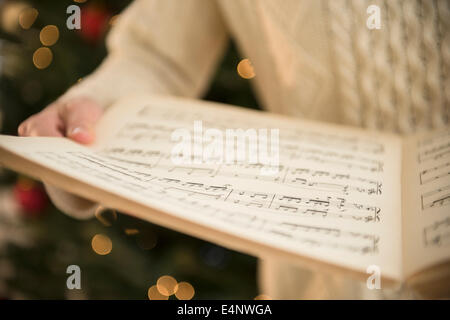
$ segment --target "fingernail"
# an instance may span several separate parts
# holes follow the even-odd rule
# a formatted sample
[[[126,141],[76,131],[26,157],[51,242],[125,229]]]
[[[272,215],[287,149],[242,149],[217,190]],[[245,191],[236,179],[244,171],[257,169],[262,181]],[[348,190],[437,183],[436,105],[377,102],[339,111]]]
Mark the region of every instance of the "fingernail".
[[[82,127],[77,127],[73,129],[72,129],[70,133],[70,135],[75,135],[81,133],[85,131]]]
[[[90,143],[93,141],[94,137],[93,132],[83,127],[76,127],[70,131],[69,137],[73,139],[78,142],[83,143]]]

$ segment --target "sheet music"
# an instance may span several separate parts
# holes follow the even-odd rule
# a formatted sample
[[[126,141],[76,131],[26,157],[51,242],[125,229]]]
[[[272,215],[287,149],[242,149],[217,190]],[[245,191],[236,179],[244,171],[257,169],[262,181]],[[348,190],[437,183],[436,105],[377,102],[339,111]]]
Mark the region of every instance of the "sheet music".
[[[427,266],[441,262],[450,258],[450,129],[439,132],[423,135],[409,139],[405,147],[407,163],[406,162],[405,191],[404,197],[405,203],[404,217],[405,243],[405,265],[407,274],[411,274]]]
[[[401,141],[393,136],[386,136],[362,131],[266,116],[262,113],[230,108],[218,110],[216,106],[201,105],[197,102],[155,99],[148,103],[148,98],[126,101],[109,111],[99,125],[97,143],[89,149],[61,139],[41,138],[21,140],[21,145],[10,143],[19,152],[34,160],[89,183],[166,212],[243,237],[309,257],[351,268],[364,272],[369,265],[376,264],[380,266],[384,277],[401,278],[401,207],[400,203]],[[252,164],[244,162],[209,164],[174,164],[170,156],[172,146],[171,133],[178,128],[192,129],[193,121],[202,120],[203,126],[224,130],[228,128],[280,128],[280,159],[276,174],[270,175],[261,174],[262,163]]]

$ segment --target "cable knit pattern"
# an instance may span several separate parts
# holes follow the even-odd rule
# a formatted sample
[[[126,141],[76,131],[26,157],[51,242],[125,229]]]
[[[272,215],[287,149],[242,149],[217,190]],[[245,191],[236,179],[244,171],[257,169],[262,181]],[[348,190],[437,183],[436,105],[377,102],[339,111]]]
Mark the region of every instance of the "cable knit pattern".
[[[366,59],[372,55],[372,36],[373,32],[367,28],[362,27],[366,22],[366,17],[364,13],[371,2],[367,0],[363,0],[361,1],[351,1],[355,19],[355,23],[353,29],[355,34],[354,39],[354,46],[356,54],[356,58],[358,69],[357,73],[358,85],[359,83],[358,90],[360,94],[361,103],[363,107],[362,112],[362,122],[365,127],[372,128],[377,128],[377,121],[376,114],[377,104],[376,95],[377,91],[376,86],[376,82],[374,66],[374,59]]]
[[[403,1],[403,7],[405,24],[406,40],[406,55],[409,72],[409,76],[411,100],[412,116],[414,124],[419,127],[424,127],[426,124],[425,118],[427,115],[427,102],[425,99],[425,70],[423,58],[424,54],[422,31],[422,24],[418,16],[421,14],[420,9],[416,0],[412,0],[410,1]]]
[[[405,46],[405,35],[403,25],[403,18],[401,4],[402,0],[397,1],[387,1],[387,6],[388,22],[390,27],[389,40],[392,58],[392,62],[394,99],[397,113],[397,125],[396,129],[402,132],[412,132],[411,114],[410,110],[408,80],[408,72],[405,60],[406,53]]]
[[[337,80],[344,123],[363,125],[362,126],[406,133],[443,126],[448,122],[448,28],[448,1],[426,1],[412,0],[384,1],[380,0],[373,3],[380,7],[383,21],[381,30],[370,30],[363,27],[366,17],[365,10],[373,1],[359,0],[355,1],[329,1],[329,8],[331,31],[331,41],[337,67]]]
[[[437,4],[438,8],[439,22],[439,28],[440,50],[442,64],[441,75],[441,89],[443,96],[444,122],[448,125],[450,122],[450,32],[449,34],[450,26],[450,1],[446,0],[438,0]]]
[[[377,127],[389,131],[393,131],[395,126],[394,122],[395,116],[395,108],[393,96],[393,82],[391,62],[391,56],[389,48],[389,38],[385,35],[389,35],[389,25],[387,19],[387,14],[381,14],[381,28],[386,32],[373,32],[373,56],[375,67],[374,77],[377,82],[377,96],[378,102],[377,123]],[[387,12],[387,9],[384,0],[377,0],[373,3],[381,9],[381,12]]]
[[[352,19],[352,8],[346,0],[329,1],[329,7],[331,31],[331,35],[334,47],[337,69],[337,74],[339,78],[337,82],[338,88],[340,92],[340,104],[344,106],[343,111],[343,116],[344,122],[350,124],[358,126],[362,126],[361,103],[358,90],[357,78],[356,74],[357,70],[357,66],[353,48],[352,32],[353,26]]]
[[[431,122],[430,125],[434,127],[441,126],[443,122],[442,113],[442,104],[440,82],[440,57],[438,48],[437,25],[437,18],[435,1],[423,1],[423,29],[426,69],[426,80],[427,96],[430,107]]]

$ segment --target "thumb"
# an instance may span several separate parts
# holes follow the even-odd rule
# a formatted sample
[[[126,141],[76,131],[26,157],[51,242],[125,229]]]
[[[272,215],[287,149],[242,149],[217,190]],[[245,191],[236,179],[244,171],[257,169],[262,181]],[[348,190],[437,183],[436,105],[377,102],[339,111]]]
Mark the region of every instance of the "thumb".
[[[91,100],[87,99],[80,99],[67,102],[63,107],[61,116],[65,123],[66,135],[68,137],[79,143],[86,144],[92,143],[95,139],[95,125],[100,118],[103,110],[98,104]]]

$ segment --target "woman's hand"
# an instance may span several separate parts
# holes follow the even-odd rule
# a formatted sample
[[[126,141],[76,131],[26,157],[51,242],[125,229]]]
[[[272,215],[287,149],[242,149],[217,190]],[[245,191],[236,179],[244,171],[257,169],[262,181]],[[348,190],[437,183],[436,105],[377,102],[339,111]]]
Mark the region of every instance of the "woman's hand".
[[[88,144],[94,141],[95,137],[95,125],[102,115],[103,110],[97,103],[90,99],[86,98],[78,98],[67,101],[66,103],[56,102],[48,106],[40,112],[30,117],[19,126],[18,130],[19,136],[41,136],[68,137],[79,143]],[[47,192],[55,205],[64,212],[72,217],[82,219],[91,218],[94,214],[97,204],[88,200],[79,197],[47,184],[45,185]]]
[[[77,142],[84,144],[88,144],[94,141],[95,137],[95,125],[100,118],[103,112],[103,108],[91,99],[87,98],[75,98],[64,103],[56,102],[48,106],[40,112],[30,117],[21,124],[18,129],[19,136],[44,136],[67,137]]]

